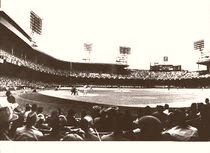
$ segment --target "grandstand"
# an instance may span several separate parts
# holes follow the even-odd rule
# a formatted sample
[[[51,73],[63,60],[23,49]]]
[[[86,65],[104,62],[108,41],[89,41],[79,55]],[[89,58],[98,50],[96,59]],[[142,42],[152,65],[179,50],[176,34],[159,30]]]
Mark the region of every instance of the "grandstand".
[[[204,72],[209,73],[210,73],[210,57],[207,55],[198,59],[197,64],[205,65],[206,67],[206,71]]]
[[[68,62],[59,60],[36,49],[32,47],[33,42],[30,36],[26,34],[22,28],[5,13],[6,12],[0,11],[0,25],[1,29],[0,34],[1,32],[0,41],[0,57],[1,65],[2,69],[5,74],[19,78],[27,79],[32,80],[41,80],[46,82],[53,79],[53,82],[69,84],[79,73],[79,77],[83,78],[86,74],[92,73],[92,75],[111,74],[115,75],[122,74],[127,74],[127,70],[125,69],[128,65],[119,64],[97,63],[90,63]],[[76,83],[75,81],[71,83]]]
[[[190,72],[185,70],[181,70],[181,66],[172,66],[173,71],[170,64],[167,68],[171,71],[154,71],[153,69],[149,70],[136,70],[128,69],[128,64],[120,64],[98,63],[88,63],[70,62],[59,60],[36,49],[32,47],[33,42],[30,36],[26,34],[23,29],[4,12],[0,10],[0,34],[0,61],[1,75],[3,76],[32,81],[37,81],[42,82],[48,84],[63,85],[68,86],[74,84],[78,84],[82,85],[87,84],[97,85],[126,86],[135,86],[148,87],[163,86],[194,87],[208,87],[209,85],[210,75],[205,73],[201,74],[197,72]],[[203,61],[199,64],[204,64],[208,65],[208,61]]]

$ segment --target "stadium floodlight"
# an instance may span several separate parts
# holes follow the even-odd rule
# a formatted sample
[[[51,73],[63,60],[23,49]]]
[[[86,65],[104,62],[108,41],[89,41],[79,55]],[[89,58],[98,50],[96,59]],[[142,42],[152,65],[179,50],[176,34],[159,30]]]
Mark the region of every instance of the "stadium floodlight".
[[[131,54],[131,48],[129,47],[127,47],[127,52],[126,50],[127,54]]]
[[[128,56],[131,52],[131,48],[130,47],[126,47],[120,46],[119,48],[120,56],[117,58],[116,62],[118,63],[127,64],[128,62]]]
[[[93,44],[92,43],[88,44],[89,43],[84,43],[84,49],[87,53],[88,51],[88,57],[83,59],[85,61],[90,61],[90,55],[92,50],[92,46]]]
[[[120,46],[120,50],[119,48],[120,52],[120,54],[127,54],[127,55],[131,53],[131,48],[129,47],[124,47]]]
[[[120,54],[123,54],[124,50],[124,48],[120,46]]]
[[[84,43],[84,47],[85,51],[89,51],[88,52],[92,51],[92,44],[90,44]]]
[[[163,59],[164,62],[168,62],[168,56],[164,56]]]
[[[202,51],[204,48],[204,40],[198,40],[200,41],[195,41],[194,44],[194,50],[197,50]]]
[[[42,29],[42,19],[36,14],[32,11],[30,13],[30,27],[32,30],[32,32],[36,32],[37,34],[41,35]]]

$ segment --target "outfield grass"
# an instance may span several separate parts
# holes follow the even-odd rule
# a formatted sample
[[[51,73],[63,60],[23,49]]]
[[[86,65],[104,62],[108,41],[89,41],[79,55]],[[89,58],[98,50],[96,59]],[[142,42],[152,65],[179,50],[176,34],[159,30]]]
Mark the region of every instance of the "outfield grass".
[[[119,106],[134,107],[144,107],[148,105],[151,107],[156,107],[156,105],[165,105],[166,103],[170,105],[170,107],[190,107],[191,104],[195,102],[204,102],[205,98],[209,98],[210,89],[173,89],[167,90],[169,89],[151,88],[140,89],[122,88],[94,88],[93,90],[89,90],[87,94],[88,95],[84,95],[82,90],[79,91],[79,95],[71,95],[71,94],[70,90],[45,90],[40,92],[41,94],[65,99],[69,99],[77,101],[81,101],[89,103],[104,104]]]

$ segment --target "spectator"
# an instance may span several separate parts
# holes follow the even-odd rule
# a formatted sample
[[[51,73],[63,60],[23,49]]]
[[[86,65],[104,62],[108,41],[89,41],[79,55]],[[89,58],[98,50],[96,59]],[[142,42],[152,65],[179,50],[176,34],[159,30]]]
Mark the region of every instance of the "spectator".
[[[87,115],[85,117],[81,119],[80,125],[81,129],[85,132],[84,133],[83,137],[84,141],[100,141],[100,136],[99,136],[97,131],[96,130],[92,128],[93,124],[93,120],[91,116]]]
[[[132,130],[133,126],[133,118],[130,111],[128,110],[126,110],[124,114],[121,114],[122,118],[121,120],[123,120],[121,122],[123,130],[125,131]]]
[[[161,134],[162,130],[162,125],[160,120],[156,117],[147,115],[148,116],[145,116],[141,117],[138,121],[138,128],[141,130],[134,135],[135,139],[134,137],[135,140],[146,141],[153,141],[164,140],[168,140]]]
[[[163,113],[167,115],[171,114],[170,113],[169,106],[169,104],[165,104],[164,106],[164,110]]]
[[[37,105],[35,104],[33,104],[31,108],[31,113],[30,111],[31,114],[35,113],[37,116]]]
[[[45,120],[45,115],[43,113],[43,107],[37,107],[37,114],[38,120],[41,124],[41,122],[44,123],[46,119]]]
[[[18,103],[17,103],[15,98],[10,91],[11,90],[7,90],[6,94],[7,98],[7,100],[11,105],[11,107],[14,111],[19,112],[21,112],[16,108],[18,107]]]
[[[101,107],[97,105],[96,105],[92,107],[92,111],[91,115],[94,121],[96,119],[94,118],[100,117],[100,115]]]
[[[34,112],[30,112],[32,113],[29,113],[26,121],[26,125],[22,127],[18,128],[17,127],[16,133],[14,139],[16,141],[37,141],[41,139],[39,138],[43,136],[43,133],[37,129],[35,127],[36,124],[38,119],[37,116],[38,115]]]
[[[187,115],[187,120],[192,120],[198,118],[199,118],[198,112],[197,105],[196,103],[192,103],[190,107],[189,111]]]
[[[13,104],[16,103],[15,97],[14,97],[10,91],[9,89],[6,93],[7,99],[8,102]]]
[[[46,121],[44,116],[42,115],[44,114],[39,114],[37,115],[38,119],[37,124],[36,123],[36,128],[37,128],[45,134],[46,133],[50,131],[51,129],[45,121]]]
[[[52,128],[49,134],[46,135],[41,138],[41,141],[60,141],[63,137],[63,135],[61,135],[60,130],[60,123],[59,114],[58,110],[53,111],[51,112],[51,116],[48,118],[47,119],[48,126]]]
[[[178,110],[175,110],[174,115],[174,120],[173,118],[175,126],[169,129],[164,131],[163,134],[169,134],[178,141],[190,141],[199,140],[198,137],[199,139],[198,133],[198,129],[187,124],[186,121],[186,115],[184,111],[180,110],[176,109]]]
[[[84,118],[87,114],[87,113],[84,109],[81,113],[81,118]]]
[[[122,126],[123,121],[121,115],[122,114],[119,114],[118,110],[114,110],[113,114],[111,115],[113,115],[111,119],[112,119],[111,124],[112,122],[112,130],[110,131],[114,131],[109,134],[105,135],[104,134],[101,138],[102,141],[128,141],[127,137],[126,139],[123,133],[123,124]]]
[[[152,110],[150,106],[145,106],[147,107],[144,107],[142,111],[143,111],[143,115],[142,113],[143,116],[150,115],[152,114]]]
[[[78,125],[78,121],[75,116],[76,113],[75,112],[73,109],[69,109],[68,112],[66,119],[67,117],[67,125],[70,126],[77,127]]]
[[[194,127],[198,128],[200,124],[200,121],[201,115],[198,109],[198,104],[196,103],[192,103],[188,113],[187,112],[186,120],[187,124],[188,124]]]
[[[164,129],[165,130],[169,129],[175,126],[174,117],[174,113],[172,110],[168,115]]]
[[[199,123],[198,132],[199,130],[199,135],[201,139],[201,140],[208,141],[210,140],[210,129],[209,131],[210,127],[210,107],[209,109],[208,105],[206,105],[202,103],[201,103],[199,107],[200,113],[200,118],[199,122],[197,121]]]
[[[37,127],[43,134],[48,133],[50,132],[51,128],[51,126],[50,128],[46,122],[46,119],[44,114],[42,113],[43,111],[43,107],[38,107],[37,110],[37,114],[38,120],[36,125],[36,129]]]
[[[26,104],[25,107],[25,111],[23,113],[23,120],[25,123],[28,115],[31,111],[32,106],[30,104]]]
[[[153,113],[152,112],[152,116],[154,116],[158,118],[160,120],[163,127],[165,126],[167,118],[167,115],[162,111],[164,111],[164,107],[160,105],[157,105],[156,109],[158,110]]]
[[[105,109],[102,109],[100,112],[100,116],[94,119],[94,126],[97,130],[97,131],[101,132],[105,132],[109,131],[110,127],[109,129],[110,124],[109,126],[109,121],[107,113]]]
[[[13,121],[17,120],[18,118],[18,116],[12,112],[14,111],[9,107],[1,107],[0,110],[0,140],[11,140],[10,136],[9,138],[9,133],[10,127]]]
[[[206,105],[210,105],[209,100],[209,98],[206,98],[205,101]]]
[[[66,133],[67,131],[68,133],[67,122],[66,116],[62,115],[59,115],[59,130],[61,135],[65,135]]]

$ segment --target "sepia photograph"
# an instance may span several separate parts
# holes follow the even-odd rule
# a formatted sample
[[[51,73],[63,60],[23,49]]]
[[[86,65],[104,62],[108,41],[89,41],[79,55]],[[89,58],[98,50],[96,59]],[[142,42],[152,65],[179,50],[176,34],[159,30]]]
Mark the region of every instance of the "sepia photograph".
[[[201,144],[200,148],[197,148],[190,152],[197,152],[210,141],[210,0],[204,0],[90,0],[62,0],[58,1],[42,0],[0,0],[0,144],[8,145],[12,142],[16,142],[24,146],[26,141],[29,145],[41,146],[46,142],[51,149],[57,146],[66,146],[70,144],[77,149],[81,144],[90,146],[87,142],[91,141],[91,146],[101,150],[104,144],[108,148],[111,142],[125,153],[131,149],[122,150],[129,144],[130,148],[151,148],[150,145],[154,146],[153,153],[159,147],[162,141],[166,145],[170,144],[172,149],[178,143],[183,147],[187,147],[186,151],[196,145]],[[71,143],[74,141],[85,141],[78,143]],[[0,147],[0,153],[6,150]],[[55,148],[54,153],[60,150]]]

